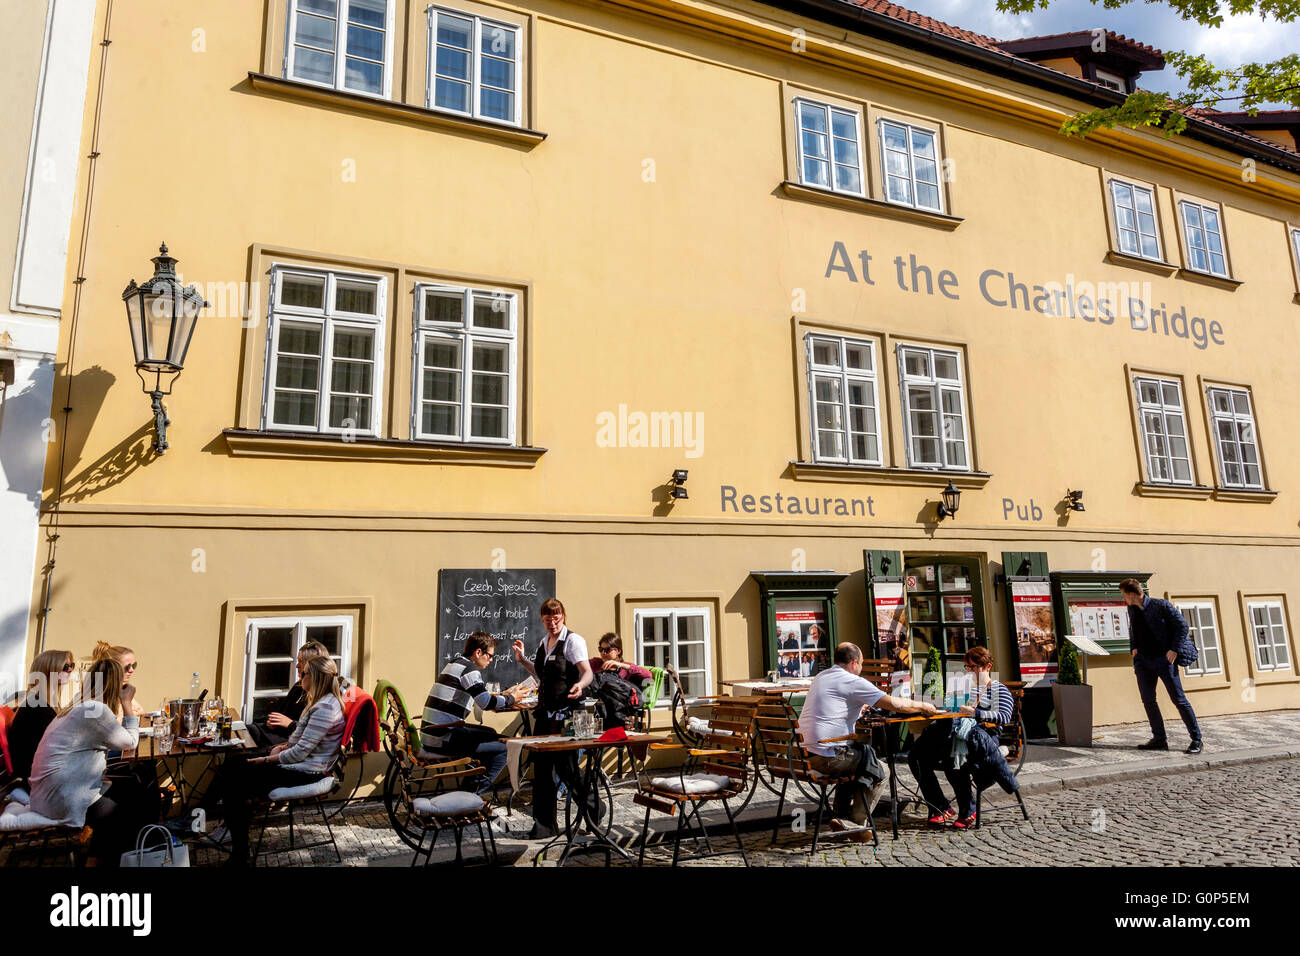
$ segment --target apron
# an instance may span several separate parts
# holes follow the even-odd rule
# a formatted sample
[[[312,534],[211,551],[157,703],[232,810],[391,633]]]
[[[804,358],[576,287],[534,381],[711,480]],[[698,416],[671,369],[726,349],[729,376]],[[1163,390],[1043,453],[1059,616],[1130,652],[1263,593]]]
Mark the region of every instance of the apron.
[[[536,652],[534,663],[539,682],[538,725],[535,732],[549,733],[562,729],[565,720],[571,715],[574,702],[568,698],[569,689],[580,679],[577,666],[566,659],[565,651],[569,630],[565,628],[548,657],[546,653],[547,638],[543,639]]]

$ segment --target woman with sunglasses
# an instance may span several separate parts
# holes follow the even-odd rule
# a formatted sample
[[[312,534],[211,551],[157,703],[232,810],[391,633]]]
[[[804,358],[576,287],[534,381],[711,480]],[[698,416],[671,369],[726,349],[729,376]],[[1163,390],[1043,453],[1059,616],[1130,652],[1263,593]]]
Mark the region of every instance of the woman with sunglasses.
[[[137,788],[114,780],[106,792],[102,792],[108,752],[134,750],[138,740],[139,717],[130,712],[135,690],[126,680],[121,664],[111,655],[93,663],[84,675],[81,688],[69,707],[65,708],[48,727],[36,751],[31,772],[31,809],[61,825],[92,827],[90,850],[102,865],[116,866],[142,826],[158,819],[152,808],[141,801]]]
[[[638,686],[642,686],[653,678],[649,669],[623,661],[623,645],[620,637],[616,633],[610,632],[602,636],[598,644],[599,656],[590,659],[589,664],[594,672],[613,673],[623,680],[628,681]]]
[[[16,708],[13,721],[8,731],[8,741],[14,777],[22,788],[30,790],[29,778],[34,757],[45,731],[54,720],[63,701],[63,693],[75,670],[72,652],[63,650],[47,650],[37,655],[32,663],[26,695]]]
[[[98,641],[92,652],[92,664],[108,659],[116,660],[121,666],[124,674],[123,690],[130,684],[138,666],[134,653],[129,647],[109,645],[106,641]],[[128,714],[138,717],[143,714],[143,709],[139,702],[135,700],[133,695],[124,695],[124,705],[130,708]]]

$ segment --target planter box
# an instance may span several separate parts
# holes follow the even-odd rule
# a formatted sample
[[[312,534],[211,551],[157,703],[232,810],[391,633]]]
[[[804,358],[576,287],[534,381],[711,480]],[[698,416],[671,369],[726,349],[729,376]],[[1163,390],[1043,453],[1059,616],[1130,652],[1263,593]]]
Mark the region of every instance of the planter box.
[[[1068,685],[1052,684],[1052,694],[1056,715],[1058,740],[1064,746],[1092,747],[1092,687],[1088,685]]]

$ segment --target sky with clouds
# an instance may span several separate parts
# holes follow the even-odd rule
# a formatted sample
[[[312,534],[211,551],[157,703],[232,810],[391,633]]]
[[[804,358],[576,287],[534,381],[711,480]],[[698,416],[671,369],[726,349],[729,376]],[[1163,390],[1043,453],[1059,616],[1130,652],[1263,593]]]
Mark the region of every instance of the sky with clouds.
[[[1221,28],[1215,29],[1184,21],[1159,2],[1134,2],[1114,11],[1084,0],[1052,0],[1049,7],[1026,14],[998,13],[994,0],[894,0],[904,6],[956,26],[1004,40],[1098,28],[1106,28],[1165,51],[1181,50],[1205,55],[1217,66],[1224,67],[1276,59],[1300,48],[1300,24],[1282,24],[1255,16],[1229,16]],[[1183,84],[1171,69],[1143,74],[1142,87],[1180,93]],[[1226,101],[1220,109],[1233,109]]]

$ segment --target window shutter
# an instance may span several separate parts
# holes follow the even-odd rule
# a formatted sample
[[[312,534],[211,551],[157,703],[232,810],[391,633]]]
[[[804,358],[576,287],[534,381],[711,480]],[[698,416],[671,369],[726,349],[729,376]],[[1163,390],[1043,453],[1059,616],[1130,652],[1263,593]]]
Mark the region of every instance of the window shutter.
[[[1011,591],[1012,579],[1021,580],[1031,579],[1045,581],[1049,579],[1049,569],[1047,552],[1002,552],[1003,571],[1000,580],[1003,585],[1008,624],[1010,658],[1007,663],[1015,662],[1014,672],[1017,679],[1021,679],[1020,669],[1019,648],[1015,618],[1015,610]],[[1060,640],[1060,630],[1058,622],[1056,639]],[[1011,674],[1011,668],[1007,665],[1006,672]]]
[[[904,567],[900,551],[880,550],[863,550],[865,572],[867,625],[866,630],[869,642],[865,649],[872,658],[883,657],[880,640],[879,625],[876,610],[877,585],[887,583],[898,586],[903,580]],[[906,606],[906,591],[904,587],[903,594],[904,610]],[[891,593],[896,588],[890,588]]]

